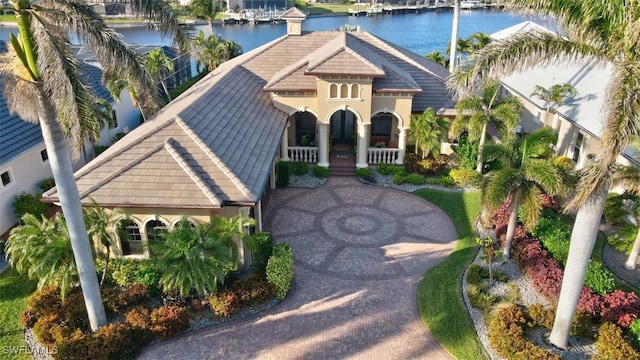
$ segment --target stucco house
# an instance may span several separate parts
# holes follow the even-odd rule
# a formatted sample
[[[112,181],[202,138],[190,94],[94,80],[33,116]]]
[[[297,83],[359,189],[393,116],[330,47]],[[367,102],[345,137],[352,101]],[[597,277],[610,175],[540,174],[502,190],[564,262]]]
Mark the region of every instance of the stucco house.
[[[584,167],[600,150],[600,140],[604,120],[602,111],[607,84],[611,78],[611,64],[598,64],[592,59],[583,59],[574,62],[562,59],[544,66],[536,66],[528,70],[511,74],[500,79],[505,91],[520,99],[525,109],[521,123],[522,131],[529,132],[544,126],[550,126],[559,134],[556,148],[558,155],[567,156],[573,160],[577,169]],[[566,99],[561,106],[554,106],[547,112],[547,105],[540,99],[531,95],[536,85],[546,88],[562,83],[570,83],[577,91],[577,95]],[[491,38],[496,42],[520,32],[553,32],[537,23],[527,21],[492,34]],[[640,166],[640,160],[632,149],[627,149],[618,159],[618,163],[628,166]]]
[[[134,130],[75,174],[82,201],[86,205],[93,199],[103,207],[122,207],[131,219],[116,255],[148,257],[147,243],[158,230],[170,229],[184,216],[194,223],[207,223],[214,216],[243,216],[256,218],[258,231],[262,228],[262,201],[275,184],[275,163],[281,160],[304,161],[326,167],[331,164],[337,144],[355,150],[352,169],[366,167],[379,162],[402,163],[412,114],[421,112],[430,106],[443,115],[453,110],[454,101],[444,85],[449,72],[442,66],[366,32],[302,32],[302,24],[306,15],[294,7],[282,16],[287,22],[287,35],[224,63],[164,108],[152,119]],[[381,149],[370,146],[373,141],[384,142],[387,147]],[[58,201],[54,190],[44,195],[50,201]]]

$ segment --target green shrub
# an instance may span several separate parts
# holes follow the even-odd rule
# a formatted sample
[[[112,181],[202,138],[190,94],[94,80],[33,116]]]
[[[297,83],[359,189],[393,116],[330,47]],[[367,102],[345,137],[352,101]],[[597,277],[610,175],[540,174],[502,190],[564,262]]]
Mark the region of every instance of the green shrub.
[[[416,185],[421,185],[426,183],[425,177],[419,174],[412,173],[412,174],[407,175],[404,180],[405,182]]]
[[[448,175],[443,175],[438,178],[439,185],[440,185],[444,187],[453,187],[454,185],[455,184],[453,179]]]
[[[328,168],[320,166],[315,166],[313,169],[313,175],[319,178],[326,178],[330,175],[330,171]]]
[[[394,174],[392,179],[393,183],[398,185],[403,184],[406,182],[406,176],[401,174]]]
[[[475,169],[477,164],[478,152],[478,141],[469,141],[467,134],[462,134],[459,138],[458,145],[452,145],[451,147],[454,153],[459,157],[460,161],[460,169]]]
[[[55,186],[55,182],[54,178],[50,177],[48,178],[46,178],[38,182],[37,186],[40,188],[43,193],[51,189]]]
[[[640,319],[636,319],[631,325],[629,328],[629,332],[632,337],[634,338],[636,345],[640,345]]]
[[[566,156],[559,156],[554,160],[554,164],[566,170],[573,170],[575,165],[574,164],[573,160]]]
[[[231,316],[234,312],[238,310],[240,305],[240,300],[238,296],[232,291],[223,291],[218,293],[214,294],[209,297],[209,304],[213,312],[217,316],[222,316],[227,317]]]
[[[372,175],[372,173],[371,169],[367,168],[358,168],[356,171],[356,175],[359,177],[368,177]]]
[[[619,194],[610,194],[607,200],[603,211],[603,215],[607,223],[614,224],[623,222],[624,218],[629,214],[627,210],[624,205],[624,197]]]
[[[487,315],[491,308],[497,301],[496,297],[483,291],[481,287],[470,283],[467,287],[467,293],[471,306],[480,310]]]
[[[481,265],[477,264],[471,264],[467,270],[467,283],[477,285],[482,283],[483,279],[485,278],[484,273],[484,269]]]
[[[124,132],[119,132],[115,134],[112,140],[112,144],[115,143],[121,139],[126,135]]]
[[[273,245],[273,238],[270,233],[266,232],[258,232],[252,236],[256,242],[258,249],[256,253],[252,254],[253,261],[253,265],[256,270],[260,272],[264,272],[266,268],[268,260],[272,253]]]
[[[591,289],[597,294],[602,295],[612,292],[615,288],[615,281],[612,273],[600,262],[590,258],[587,270],[584,284]]]
[[[439,185],[440,183],[440,179],[438,178],[433,177],[429,177],[427,178],[426,179],[426,184],[433,185]]]
[[[385,163],[379,163],[377,166],[377,171],[382,175],[394,175],[398,174],[403,175],[407,175],[407,171],[402,167],[389,165]]]
[[[41,219],[42,216],[46,215],[51,205],[41,202],[41,194],[28,194],[23,192],[16,196],[13,203],[13,211],[16,216],[20,219],[26,214],[30,214],[34,216],[38,219]]]
[[[274,285],[277,298],[281,300],[285,298],[288,291],[290,289],[293,278],[293,256],[289,244],[285,243],[274,244],[272,256],[269,258],[266,270],[267,278],[270,283]]]
[[[542,217],[532,231],[533,235],[539,238],[543,246],[548,250],[552,257],[562,264],[565,264],[568,256],[570,238],[571,234],[571,230],[570,226],[566,224],[557,216],[551,217]]]
[[[595,344],[598,351],[597,359],[609,360],[610,359],[640,359],[640,354],[629,344],[625,338],[621,328],[614,324],[609,322],[605,322],[599,327],[598,338]]]
[[[633,246],[638,231],[638,227],[634,225],[630,224],[626,224],[613,235],[608,237],[608,242],[611,246],[617,250],[626,254],[629,254]]]
[[[468,169],[460,168],[458,169],[452,169],[449,174],[453,180],[455,185],[461,187],[468,187],[479,188],[482,184],[483,179],[482,175],[473,169]]]
[[[305,162],[301,161],[296,161],[298,162],[293,162],[289,163],[290,168],[292,174],[300,176],[305,175],[309,172],[309,164]]]
[[[94,158],[96,157],[105,151],[109,148],[109,145],[96,145],[94,148]]]
[[[288,163],[286,162],[280,161],[277,165],[277,176],[276,181],[277,187],[281,188],[285,188],[289,186],[290,178],[290,168]]]

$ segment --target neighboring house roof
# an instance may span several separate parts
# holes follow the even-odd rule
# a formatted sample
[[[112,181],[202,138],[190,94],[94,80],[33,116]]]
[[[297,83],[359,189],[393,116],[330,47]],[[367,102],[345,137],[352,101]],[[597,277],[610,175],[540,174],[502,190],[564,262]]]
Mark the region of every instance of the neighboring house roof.
[[[307,74],[307,64],[327,64],[338,60],[317,51],[327,44],[341,44],[336,54],[347,52],[361,64],[371,64],[366,75],[397,76],[402,80],[387,81],[391,85],[414,91],[414,111],[419,112],[430,106],[437,110],[453,108],[454,102],[444,83],[448,72],[441,66],[365,32],[348,33],[340,32],[313,32],[295,36],[287,35],[224,63],[169,104],[149,121],[134,130],[75,174],[82,200],[86,204],[91,197],[101,205],[137,207],[217,208],[230,204],[254,204],[259,201],[269,175],[289,115],[275,108],[266,87],[299,91],[316,91],[316,76]],[[53,191],[44,195],[55,202],[57,194]]]
[[[0,89],[0,166],[5,165],[18,156],[36,146],[43,144],[43,140],[39,125],[27,122],[21,118],[16,114],[10,114],[2,89]],[[87,64],[83,64],[84,74],[88,80],[88,84],[92,87],[96,95],[111,102],[113,101],[107,89],[101,85],[101,79],[102,73],[100,69],[94,66]],[[0,40],[0,52],[7,52],[7,43]]]
[[[508,38],[516,34],[521,33],[525,33],[529,32],[534,33],[554,33],[549,29],[532,21],[525,21],[512,26],[491,34],[490,37],[493,40],[503,40]]]

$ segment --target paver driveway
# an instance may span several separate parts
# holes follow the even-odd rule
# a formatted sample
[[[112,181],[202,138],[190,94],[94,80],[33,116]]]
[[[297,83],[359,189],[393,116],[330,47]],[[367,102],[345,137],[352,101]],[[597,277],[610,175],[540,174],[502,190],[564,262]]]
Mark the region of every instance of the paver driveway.
[[[271,232],[276,240],[288,242],[292,246],[295,262],[294,288],[287,298],[274,308],[255,317],[197,331],[147,348],[141,357],[148,359],[192,359],[197,358],[280,359],[447,359],[451,358],[432,337],[421,322],[417,308],[417,286],[424,272],[448,255],[453,248],[456,235],[453,223],[440,209],[413,195],[389,189],[363,185],[351,178],[331,178],[326,185],[318,189],[283,189],[274,191],[266,211],[265,228]]]

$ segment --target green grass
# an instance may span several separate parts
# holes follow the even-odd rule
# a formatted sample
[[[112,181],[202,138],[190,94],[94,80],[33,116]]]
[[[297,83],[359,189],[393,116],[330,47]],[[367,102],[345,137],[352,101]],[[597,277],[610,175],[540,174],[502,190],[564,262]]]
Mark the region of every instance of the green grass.
[[[2,358],[25,359],[31,359],[29,355],[23,353],[21,354],[9,355],[5,354],[5,348],[8,352],[9,347],[25,346],[22,333],[23,326],[20,319],[22,311],[26,308],[27,302],[27,297],[35,290],[37,282],[26,279],[11,268],[4,271],[0,276],[0,354],[2,354]]]
[[[304,10],[308,12],[310,16],[311,15],[341,14],[347,14],[349,8],[358,8],[358,6],[354,4],[350,4],[328,3],[317,3],[305,7]]]
[[[414,192],[445,211],[455,224],[459,238],[452,254],[439,264],[428,271],[421,282],[418,291],[418,306],[422,320],[429,329],[434,338],[450,353],[458,359],[488,359],[474,329],[473,323],[467,311],[462,298],[462,279],[464,271],[476,254],[477,248],[475,241],[476,236],[474,228],[475,220],[481,209],[481,197],[479,192],[463,193],[454,193],[425,189]]]
[[[607,242],[607,238],[605,234],[599,231],[592,253],[592,258],[604,263],[602,259],[603,253],[604,248]],[[640,290],[629,284],[620,278],[613,274],[616,285],[616,288],[622,290],[626,292],[633,292],[640,297]]]

